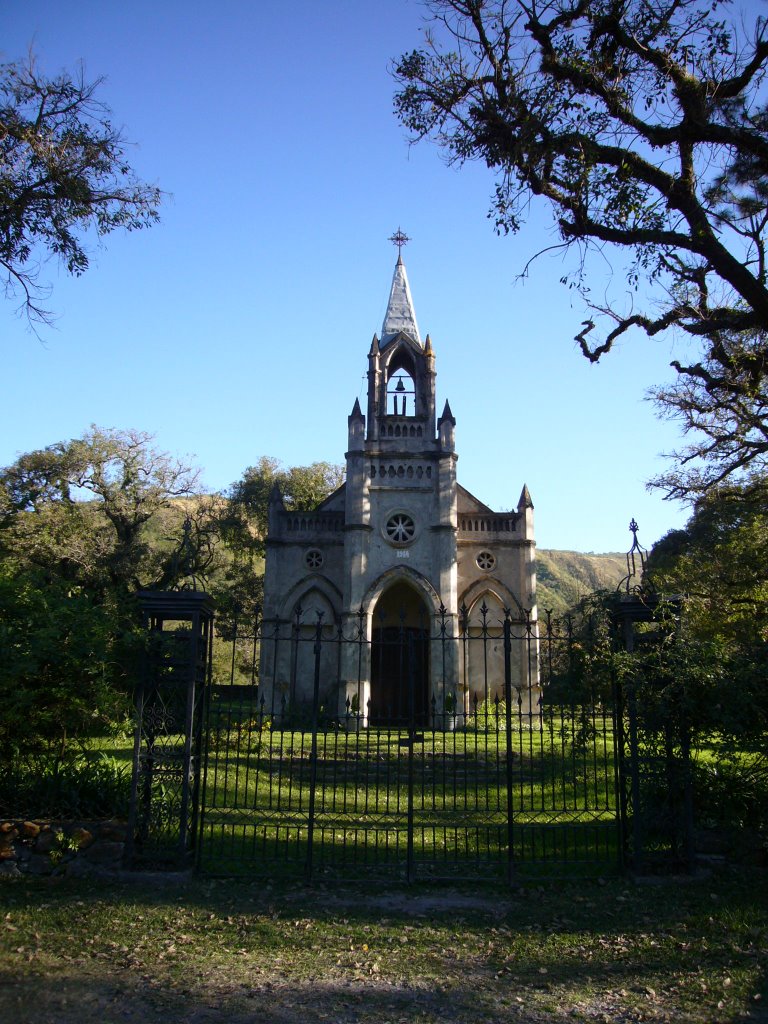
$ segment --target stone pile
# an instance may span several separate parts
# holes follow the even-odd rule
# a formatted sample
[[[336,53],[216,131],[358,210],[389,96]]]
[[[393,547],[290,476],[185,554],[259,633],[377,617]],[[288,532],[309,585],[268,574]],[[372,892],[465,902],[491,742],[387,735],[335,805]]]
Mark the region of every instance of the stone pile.
[[[39,876],[58,875],[77,876],[110,874],[121,869],[127,832],[127,823],[115,820],[96,822],[68,822],[5,820],[0,822],[0,879],[32,875]]]

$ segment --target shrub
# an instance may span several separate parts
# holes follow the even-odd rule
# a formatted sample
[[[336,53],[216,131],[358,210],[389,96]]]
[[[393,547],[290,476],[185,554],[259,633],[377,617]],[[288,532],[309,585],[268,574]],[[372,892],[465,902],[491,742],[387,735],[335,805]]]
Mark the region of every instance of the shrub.
[[[130,798],[131,766],[101,752],[97,754],[69,753],[63,757],[43,755],[16,761],[0,770],[0,817],[100,818],[113,817],[127,818]]]
[[[506,725],[506,702],[496,697],[474,704],[466,723],[467,730],[485,733],[493,733],[505,731]]]
[[[71,739],[102,734],[118,723],[124,722],[128,712],[128,699],[121,687],[132,636],[117,628],[116,610],[97,605],[81,588],[32,572],[15,573],[9,565],[0,565],[0,694],[3,711],[0,721],[0,744],[8,761],[24,759],[31,753],[43,755],[56,748],[60,757]]]
[[[697,821],[704,825],[729,828],[754,830],[762,833],[768,837],[768,763],[764,758],[728,759],[720,758],[716,761],[700,762],[693,765],[693,782]]]

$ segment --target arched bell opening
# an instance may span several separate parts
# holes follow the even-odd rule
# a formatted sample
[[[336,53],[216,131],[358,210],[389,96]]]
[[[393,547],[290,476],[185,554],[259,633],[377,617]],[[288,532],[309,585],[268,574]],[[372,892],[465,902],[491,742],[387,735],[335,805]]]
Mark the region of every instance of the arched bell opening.
[[[416,392],[413,378],[405,369],[401,369],[389,377],[387,388],[387,413],[396,416],[415,416],[415,398]]]
[[[372,624],[370,723],[374,726],[424,726],[428,723],[430,664],[430,618],[428,606],[421,595],[405,581],[397,581],[379,596],[373,611]]]
[[[406,342],[401,342],[395,349],[387,360],[383,380],[385,394],[383,406],[386,415],[407,417],[413,417],[422,414],[422,397],[418,386],[419,374],[416,361]]]

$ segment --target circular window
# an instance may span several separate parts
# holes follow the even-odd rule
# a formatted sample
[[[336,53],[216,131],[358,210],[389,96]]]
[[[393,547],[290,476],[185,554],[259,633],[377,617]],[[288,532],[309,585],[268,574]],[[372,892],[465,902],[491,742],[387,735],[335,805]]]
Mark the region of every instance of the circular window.
[[[410,543],[414,539],[415,533],[415,523],[412,517],[406,513],[402,512],[397,512],[390,516],[386,523],[385,530],[385,534],[387,538],[391,543],[399,545],[405,545]]]
[[[316,570],[322,567],[324,560],[323,554],[319,549],[313,548],[306,552],[305,557],[305,564],[309,569]]]
[[[476,563],[481,570],[486,571],[491,571],[495,566],[496,560],[493,554],[488,551],[481,551],[476,558]]]

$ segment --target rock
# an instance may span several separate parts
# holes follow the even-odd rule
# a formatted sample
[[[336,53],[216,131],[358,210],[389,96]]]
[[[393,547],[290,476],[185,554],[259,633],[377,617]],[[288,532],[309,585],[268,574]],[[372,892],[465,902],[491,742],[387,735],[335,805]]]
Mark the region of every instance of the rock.
[[[94,836],[88,829],[81,827],[77,827],[72,830],[68,837],[76,844],[78,850],[83,850],[91,846],[94,841]]]
[[[120,842],[124,842],[127,836],[127,825],[116,822],[106,822],[101,825],[98,832],[99,839]]]
[[[11,822],[6,822],[2,827],[2,831],[0,831],[0,861],[16,859],[16,852],[14,846],[14,840],[18,838],[19,833],[17,828]]]
[[[51,875],[55,869],[55,865],[51,861],[50,857],[43,855],[36,855],[31,857],[28,863],[28,870],[29,874],[37,876],[44,876]]]
[[[57,845],[58,837],[61,833],[48,829],[41,832],[36,841],[34,849],[36,853],[45,854],[49,854],[53,848]]]
[[[37,838],[41,831],[41,826],[35,822],[25,821],[21,827],[21,833],[23,838],[28,839]]]
[[[90,862],[96,864],[111,864],[118,863],[122,860],[124,853],[124,843],[120,842],[99,842],[94,844],[84,851],[83,855]]]
[[[6,860],[0,863],[0,880],[6,879],[19,878],[23,876],[17,864],[13,861]]]
[[[67,877],[80,878],[94,874],[95,867],[83,858],[77,857],[66,864],[64,872]]]

